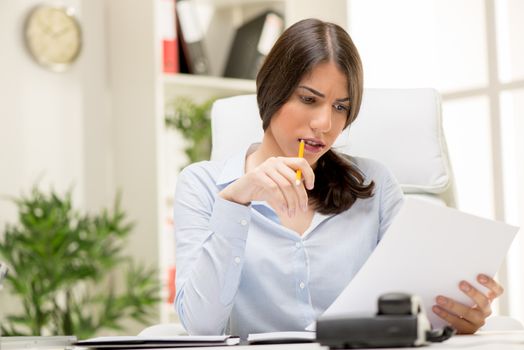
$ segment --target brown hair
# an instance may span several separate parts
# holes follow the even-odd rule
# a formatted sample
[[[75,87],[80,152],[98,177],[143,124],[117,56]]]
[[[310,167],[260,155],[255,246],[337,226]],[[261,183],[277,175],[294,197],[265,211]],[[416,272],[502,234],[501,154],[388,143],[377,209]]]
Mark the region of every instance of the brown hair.
[[[337,66],[346,76],[348,84],[347,88],[350,99],[350,106],[345,127],[349,126],[357,117],[361,105],[363,90],[363,72],[361,60],[356,48],[347,32],[336,24],[321,21],[317,19],[306,19],[296,23],[287,29],[278,39],[265,60],[257,76],[257,100],[264,131],[269,126],[271,118],[288,100],[294,92],[303,76],[307,74],[318,64],[326,62],[334,62]],[[349,158],[330,149],[318,161],[315,170],[315,188],[307,193],[318,212],[325,214],[338,214],[350,208],[358,198],[368,198],[372,196],[375,184],[372,180],[369,184],[364,184],[364,175],[351,162]]]

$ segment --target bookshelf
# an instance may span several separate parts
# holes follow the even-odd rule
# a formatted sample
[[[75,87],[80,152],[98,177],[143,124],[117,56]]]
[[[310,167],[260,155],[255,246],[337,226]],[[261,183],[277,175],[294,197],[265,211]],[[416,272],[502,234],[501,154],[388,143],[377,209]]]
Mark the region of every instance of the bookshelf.
[[[159,267],[162,281],[166,280],[169,266],[174,265],[174,242],[172,222],[172,203],[177,173],[186,160],[183,150],[185,141],[175,131],[166,129],[164,125],[166,106],[176,97],[189,96],[198,102],[214,97],[224,97],[255,92],[255,82],[251,80],[234,79],[221,77],[235,27],[251,16],[268,8],[276,10],[284,16],[286,27],[302,18],[315,17],[335,22],[346,28],[347,12],[346,0],[332,0],[328,3],[309,0],[194,0],[209,14],[204,45],[207,52],[212,52],[211,76],[201,76],[185,74],[163,74],[159,14],[159,0],[135,0],[131,6],[127,0],[113,0],[107,3],[108,26],[109,72],[113,134],[115,187],[123,192],[122,204],[136,224],[130,238],[128,253],[136,259]],[[164,285],[162,291],[162,304],[158,311],[158,322],[178,322],[172,305],[167,304],[168,288]]]

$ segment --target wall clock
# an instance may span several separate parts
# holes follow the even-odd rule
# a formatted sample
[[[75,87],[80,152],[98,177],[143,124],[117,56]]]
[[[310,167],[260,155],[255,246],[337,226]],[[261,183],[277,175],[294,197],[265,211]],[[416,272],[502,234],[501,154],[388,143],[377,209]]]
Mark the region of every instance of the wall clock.
[[[81,50],[82,42],[82,36],[80,24],[74,15],[73,9],[68,7],[59,7],[47,5],[40,5],[31,10],[27,17],[24,27],[24,39],[29,52],[36,62],[45,67],[54,71],[60,72],[64,71],[72,65],[78,57]]]

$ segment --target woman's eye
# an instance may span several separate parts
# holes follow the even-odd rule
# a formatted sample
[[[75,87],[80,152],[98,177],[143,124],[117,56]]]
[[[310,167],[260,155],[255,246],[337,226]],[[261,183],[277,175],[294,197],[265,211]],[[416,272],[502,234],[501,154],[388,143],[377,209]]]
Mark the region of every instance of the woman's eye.
[[[309,104],[316,102],[314,101],[316,100],[312,97],[306,96],[300,96],[301,99],[304,103]]]
[[[344,112],[345,112],[349,111],[349,107],[341,104],[335,104],[334,107],[337,111]]]

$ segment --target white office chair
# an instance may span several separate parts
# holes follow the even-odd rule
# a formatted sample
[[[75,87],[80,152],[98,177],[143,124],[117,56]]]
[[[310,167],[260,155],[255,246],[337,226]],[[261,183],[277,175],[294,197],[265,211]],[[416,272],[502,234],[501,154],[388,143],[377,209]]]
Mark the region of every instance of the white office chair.
[[[358,118],[351,127],[345,130],[336,141],[335,145],[338,150],[347,154],[375,159],[389,167],[401,185],[403,192],[407,195],[415,196],[438,202],[450,206],[455,206],[452,176],[445,140],[442,129],[439,93],[432,89],[365,89],[363,101]],[[255,95],[243,95],[218,100],[214,103],[211,114],[212,122],[212,160],[223,159],[253,142],[261,140],[263,135],[262,124],[258,111]]]
[[[351,155],[372,158],[385,164],[397,178],[405,195],[425,199],[455,208],[453,177],[442,127],[440,96],[434,89],[365,89],[362,106],[357,120],[339,136],[335,144],[338,150]],[[244,95],[216,100],[211,110],[212,128],[212,160],[224,159],[255,142],[262,140],[263,132],[255,95]],[[524,329],[519,321],[505,316],[496,316],[488,319],[482,330],[497,330]]]

